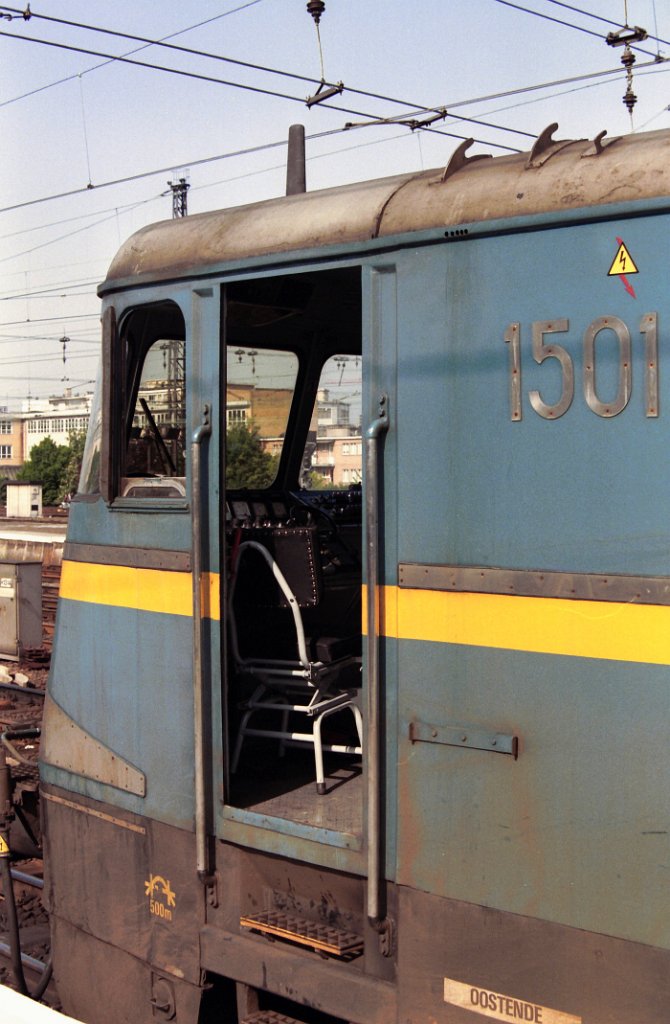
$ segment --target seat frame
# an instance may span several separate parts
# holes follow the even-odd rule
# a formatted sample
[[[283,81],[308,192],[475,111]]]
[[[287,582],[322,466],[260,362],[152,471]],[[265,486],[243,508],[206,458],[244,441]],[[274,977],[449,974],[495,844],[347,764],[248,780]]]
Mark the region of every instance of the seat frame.
[[[323,759],[324,751],[342,754],[361,754],[363,745],[363,726],[357,691],[333,689],[336,679],[344,669],[361,662],[360,656],[348,654],[329,663],[310,658],[299,603],[276,560],[267,548],[257,540],[243,541],[237,549],[234,569],[230,587],[228,605],[232,657],[237,675],[247,675],[258,680],[258,684],[249,698],[239,704],[243,712],[238,731],[230,771],[237,771],[245,737],[253,736],[279,740],[281,756],[287,745],[312,745],[314,749],[317,794],[326,793]],[[237,622],[234,607],[236,586],[242,560],[252,549],[259,554],[272,574],[291,612],[295,634],[297,658],[243,657],[240,651]],[[323,743],[321,729],[324,718],[348,708],[353,715],[358,737],[358,745]],[[259,728],[248,724],[256,712],[269,710],[281,713],[280,726],[276,729]],[[293,712],[303,714],[312,719],[311,732],[297,732],[289,728],[289,715]]]

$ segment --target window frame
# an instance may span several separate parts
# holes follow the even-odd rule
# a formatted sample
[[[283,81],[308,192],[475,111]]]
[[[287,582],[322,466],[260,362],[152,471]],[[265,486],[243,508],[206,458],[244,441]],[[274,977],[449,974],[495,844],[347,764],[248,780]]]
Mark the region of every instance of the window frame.
[[[189,508],[188,494],[187,465],[180,476],[159,475],[149,478],[137,477],[138,487],[147,478],[158,484],[154,492],[137,496],[122,493],[124,478],[129,440],[146,358],[152,346],[159,340],[180,340],[184,346],[183,406],[184,410],[184,432],[187,437],[188,374],[186,367],[188,356],[187,318],[180,304],[171,296],[129,306],[119,317],[113,305],[107,308],[103,316],[102,373],[102,431],[100,473],[100,492],[106,503],[114,510],[153,509],[164,511],[183,511]],[[170,309],[172,315],[180,318],[183,329],[180,337],[168,338],[165,332],[156,328],[135,341],[133,349],[128,334],[139,315],[147,317],[143,328],[151,327],[151,312]],[[166,496],[160,493],[160,481],[169,481],[173,487],[182,490],[183,494]]]

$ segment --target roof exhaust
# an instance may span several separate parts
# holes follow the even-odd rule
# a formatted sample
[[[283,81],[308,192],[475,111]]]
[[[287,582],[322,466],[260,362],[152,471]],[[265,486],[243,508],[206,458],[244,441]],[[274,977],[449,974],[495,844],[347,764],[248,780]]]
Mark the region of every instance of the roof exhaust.
[[[286,196],[306,192],[305,132],[304,124],[294,124],[289,127],[287,163]]]

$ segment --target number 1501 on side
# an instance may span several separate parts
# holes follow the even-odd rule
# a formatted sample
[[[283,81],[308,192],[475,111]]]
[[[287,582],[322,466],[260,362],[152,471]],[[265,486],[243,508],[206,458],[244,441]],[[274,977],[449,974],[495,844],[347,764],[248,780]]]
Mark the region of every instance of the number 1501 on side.
[[[618,415],[627,407],[632,392],[631,333],[624,321],[615,316],[603,316],[595,319],[585,330],[583,340],[582,382],[584,399],[588,407],[598,416],[608,418]],[[552,320],[533,322],[531,329],[533,359],[540,365],[547,359],[557,359],[561,369],[561,393],[557,403],[547,404],[538,389],[528,391],[528,397],[533,410],[544,419],[557,419],[567,412],[574,398],[575,378],[573,359],[562,345],[545,340],[548,336],[569,331],[569,322],[566,317]],[[644,377],[646,417],[658,417],[658,313],[647,313],[641,319],[638,332],[643,336],[645,365]],[[596,339],[602,331],[612,331],[616,338],[618,351],[618,382],[616,396],[610,401],[603,401],[596,391]],[[509,346],[509,395],[511,420],[516,421],[522,420],[522,382],[521,325],[514,321],[504,331],[504,340]]]

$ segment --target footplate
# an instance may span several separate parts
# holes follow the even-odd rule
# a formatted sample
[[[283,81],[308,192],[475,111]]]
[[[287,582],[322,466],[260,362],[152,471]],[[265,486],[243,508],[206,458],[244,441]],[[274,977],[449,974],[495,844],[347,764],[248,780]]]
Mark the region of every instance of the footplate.
[[[283,911],[269,911],[258,914],[240,917],[240,926],[273,938],[277,938],[302,945],[324,954],[350,959],[363,951],[363,938],[357,934],[323,924],[314,922]]]
[[[244,1017],[239,1024],[302,1024],[295,1019],[274,1011],[266,1010],[268,1011],[257,1011],[248,1016]]]

